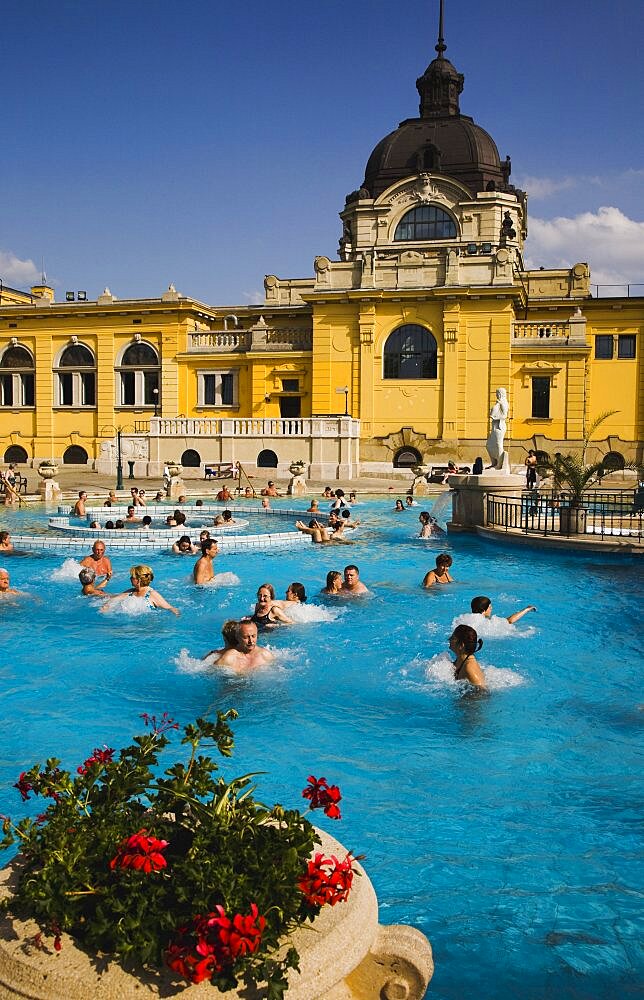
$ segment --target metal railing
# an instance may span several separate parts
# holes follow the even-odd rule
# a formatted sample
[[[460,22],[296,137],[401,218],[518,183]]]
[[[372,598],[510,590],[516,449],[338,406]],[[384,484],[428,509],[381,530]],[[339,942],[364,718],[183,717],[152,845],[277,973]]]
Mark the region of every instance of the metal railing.
[[[525,492],[519,497],[503,497],[490,494],[487,498],[487,525],[510,532],[517,531],[529,535],[555,535],[567,537],[592,536],[607,540],[617,537],[622,537],[640,545],[643,539],[644,485],[632,490],[617,492],[596,491],[587,495],[581,507],[572,506],[570,496],[564,492],[556,493]]]
[[[604,297],[639,297],[644,296],[644,283],[622,283],[620,284],[594,284],[590,286],[592,295],[597,298]]]

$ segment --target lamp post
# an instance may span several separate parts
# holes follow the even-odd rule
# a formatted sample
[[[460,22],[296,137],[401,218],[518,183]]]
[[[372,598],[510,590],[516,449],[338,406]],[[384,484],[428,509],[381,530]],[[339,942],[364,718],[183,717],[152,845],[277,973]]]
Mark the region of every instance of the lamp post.
[[[157,417],[158,415],[158,407],[159,391],[158,387],[153,387],[152,391],[154,398],[154,416]]]
[[[335,391],[339,394],[344,393],[345,397],[345,410],[344,415],[349,417],[348,404],[348,399],[349,389],[348,385],[343,387],[337,387]]]
[[[122,461],[121,438],[122,430],[119,426],[117,430],[117,473],[116,490],[123,490],[123,470]]]

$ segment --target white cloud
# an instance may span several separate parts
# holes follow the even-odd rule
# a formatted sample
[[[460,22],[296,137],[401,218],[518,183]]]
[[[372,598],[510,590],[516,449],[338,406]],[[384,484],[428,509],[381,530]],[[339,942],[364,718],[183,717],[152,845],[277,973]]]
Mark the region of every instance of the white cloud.
[[[32,260],[22,260],[12,253],[0,250],[0,275],[5,285],[20,288],[28,286],[39,280],[41,276],[39,270],[35,265]]]
[[[542,177],[524,176],[517,182],[519,187],[527,192],[528,196],[532,199],[539,200],[545,199],[560,191],[569,189],[574,187],[578,184],[579,179],[568,177],[557,179]]]
[[[588,262],[591,269],[591,283],[644,283],[644,222],[638,222],[625,216],[619,208],[606,206],[599,208],[596,213],[584,212],[571,218],[561,217],[550,220],[532,218],[529,223],[529,236],[526,246],[526,267],[537,268],[542,265],[548,268],[569,267],[578,262]]]

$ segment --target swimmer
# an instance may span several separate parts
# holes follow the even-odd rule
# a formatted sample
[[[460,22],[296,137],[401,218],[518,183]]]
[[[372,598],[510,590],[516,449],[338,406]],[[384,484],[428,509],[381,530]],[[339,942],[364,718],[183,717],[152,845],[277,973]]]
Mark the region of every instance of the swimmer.
[[[249,486],[248,485],[245,489],[244,494],[244,498],[254,498],[255,494],[253,489]]]
[[[117,519],[114,524],[114,528],[117,529],[123,529],[125,528],[125,524],[124,520],[120,519]]]
[[[224,519],[223,514],[219,514],[214,517],[213,522],[213,526],[217,527],[221,527],[224,523]]]
[[[144,515],[141,522],[141,529],[150,529],[152,524],[152,519],[150,515]]]
[[[86,567],[91,568],[94,572],[96,579],[103,581],[95,585],[104,587],[112,577],[113,573],[110,559],[106,555],[106,548],[105,544],[102,540],[98,539],[93,543],[91,554],[83,558],[80,563],[81,567]]]
[[[342,508],[345,504],[345,492],[341,489],[337,489],[334,495],[335,499],[331,506],[331,510],[338,510]]]
[[[284,613],[275,598],[275,592],[273,586],[268,583],[264,583],[258,588],[257,595],[257,600],[253,614],[250,620],[260,629],[264,630],[271,629],[281,624],[293,624],[292,620]]]
[[[441,553],[436,558],[436,567],[425,575],[422,585],[425,589],[437,584],[445,584],[453,582],[453,579],[449,573],[449,569],[453,561],[451,556],[447,553]]]
[[[408,495],[405,500],[406,507],[409,508],[414,506],[418,506],[418,502],[413,499],[413,496],[409,495]]]
[[[199,551],[199,547],[193,544],[189,536],[185,535],[179,538],[172,546],[172,552],[176,554],[195,554]]]
[[[270,502],[268,498],[264,497],[261,502],[261,505],[262,509],[266,510],[270,510]]]
[[[216,662],[218,666],[230,667],[239,671],[261,667],[273,661],[274,657],[270,650],[257,646],[257,625],[251,621],[241,621],[236,628],[235,643],[234,647],[225,651]]]
[[[491,599],[485,596],[479,596],[472,599],[471,604],[471,612],[474,614],[480,614],[487,619],[491,618],[492,612],[492,603]],[[525,615],[530,612],[537,612],[536,606],[528,606],[519,611],[507,616],[506,620],[509,624],[513,624],[520,620]]]
[[[93,521],[91,522],[90,523],[90,528],[93,529],[99,529],[100,525],[98,521]]]
[[[145,506],[145,500],[141,496],[138,489],[136,487],[132,487],[130,491],[131,492],[132,502],[134,506]]]
[[[159,490],[156,494],[154,500],[155,503],[161,502],[165,497],[165,493],[163,491]]]
[[[216,500],[226,502],[233,498],[233,497],[227,486],[223,486],[218,492],[216,496]]]
[[[173,515],[167,515],[165,522],[166,527],[175,527],[179,524],[176,519]]]
[[[261,495],[267,497],[279,497],[280,495],[273,481],[268,481],[267,486],[261,491]]]
[[[109,597],[101,588],[105,582],[99,585],[95,585],[96,573],[91,567],[83,567],[78,574],[82,587],[81,595],[94,597],[105,598]]]
[[[326,499],[332,499],[334,498],[334,494],[330,486],[326,486],[322,494],[322,497]]]
[[[83,491],[79,491],[78,498],[73,508],[72,513],[73,516],[82,518],[86,516],[86,510],[87,492]]]
[[[0,533],[0,552],[13,552],[14,548],[13,544],[10,539],[10,532],[6,530],[2,530]]]
[[[340,595],[342,591],[342,574],[338,571],[328,571],[326,579],[326,585],[320,592],[328,596]]]
[[[457,681],[466,680],[475,687],[481,689],[486,689],[485,678],[484,674],[476,660],[474,654],[482,648],[482,640],[478,638],[476,631],[469,626],[462,624],[455,628],[449,640],[449,649],[456,654],[454,677]]]
[[[20,591],[10,586],[10,579],[8,571],[4,568],[0,568],[0,599],[4,598],[7,596],[25,596],[25,592]]]
[[[201,499],[197,499],[195,502],[195,507],[202,507],[203,505],[203,500]]]
[[[231,510],[224,510],[222,515],[224,524],[233,524],[237,523],[233,516]]]
[[[117,503],[117,496],[115,491],[114,490],[110,490],[108,494],[108,498],[109,504],[110,506],[116,503]]]
[[[202,585],[211,581],[214,577],[214,560],[218,552],[218,541],[209,537],[201,543],[201,550],[202,554],[195,564],[193,571],[193,577],[195,585]]]
[[[175,509],[173,516],[177,526],[182,526],[185,524],[187,519],[185,513],[178,509]]]
[[[395,503],[394,511],[397,512],[404,511],[405,509],[403,502],[401,499],[397,499]]]
[[[368,593],[368,589],[365,585],[359,578],[359,568],[352,564],[345,567],[343,572],[344,580],[341,589],[342,595],[348,595],[355,596]]]
[[[170,604],[155,590],[151,586],[154,576],[152,569],[146,565],[139,564],[131,567],[130,572],[130,580],[133,587],[111,598],[102,606],[101,611],[105,610],[108,606],[122,601],[128,597],[142,599],[152,609],[164,609],[170,611],[177,616],[181,613]]]
[[[314,514],[320,513],[319,502],[315,499],[316,498],[312,499],[309,507],[306,512],[311,513],[316,513]]]
[[[237,631],[239,624],[238,620],[230,619],[224,622],[221,632],[224,644],[223,647],[210,651],[202,658],[204,661],[209,660],[214,663],[227,651],[234,648],[237,642]]]
[[[357,502],[358,504],[356,492],[352,490],[349,494],[347,502],[350,505],[355,505]]]
[[[308,527],[301,521],[297,521],[295,527],[301,532],[310,535],[312,543],[329,543],[331,540],[328,529],[315,519],[312,519],[309,523]]]
[[[127,508],[127,515],[125,521],[129,523],[139,523],[140,519],[136,517],[135,512],[135,506],[130,504]]]
[[[293,582],[287,588],[285,596],[285,600],[278,600],[274,603],[281,608],[285,608],[288,610],[289,604],[297,603],[302,604],[306,603],[307,598],[304,585],[298,582]]]
[[[208,529],[201,529],[199,537],[199,545],[201,545],[205,540],[210,538],[210,533]]]
[[[184,495],[180,495],[178,499],[178,503],[183,504],[187,502],[187,497]]]
[[[114,522],[111,520],[107,520],[105,524],[105,529],[108,530],[112,530],[116,527],[115,526]]]
[[[428,511],[422,511],[419,515],[418,519],[421,524],[421,529],[419,537],[424,538],[428,538],[437,535],[443,534],[443,532],[436,520]]]

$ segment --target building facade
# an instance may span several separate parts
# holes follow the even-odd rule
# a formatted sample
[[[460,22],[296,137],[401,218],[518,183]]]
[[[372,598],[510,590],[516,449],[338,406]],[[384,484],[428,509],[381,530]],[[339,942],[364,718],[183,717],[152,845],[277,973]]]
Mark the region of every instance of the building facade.
[[[510,183],[510,158],[502,161],[490,135],[459,110],[464,78],[445,57],[445,43],[439,38],[437,56],[417,82],[420,117],[406,120],[375,147],[368,160],[362,185],[346,197],[337,259],[317,255],[310,280],[266,276],[263,306],[219,309],[178,293],[172,286],[157,299],[118,300],[108,289],[94,302],[70,292],[60,304],[44,281],[28,293],[0,287],[0,459],[36,465],[45,458],[110,471],[115,467],[117,433],[137,475],[158,475],[167,460],[179,461],[196,476],[212,463],[241,461],[247,469],[286,469],[293,460],[302,460],[312,478],[344,478],[451,459],[466,463],[483,454],[496,387],[506,386],[511,409],[506,442],[512,461],[522,463],[528,448],[551,454],[578,446],[595,418],[609,411],[588,457],[608,456],[614,461],[641,460],[644,298],[592,294],[588,264],[580,262],[565,270],[525,270],[522,253],[528,225],[526,195]]]

